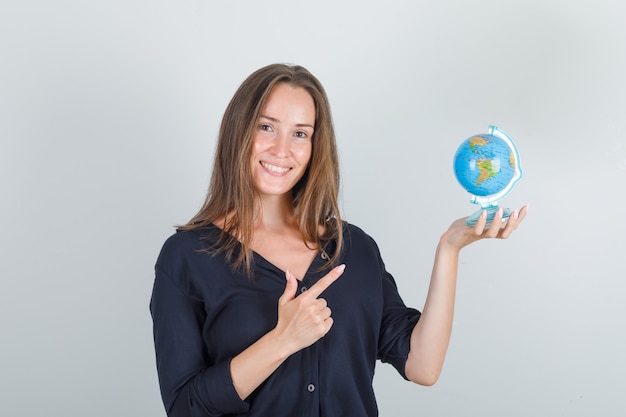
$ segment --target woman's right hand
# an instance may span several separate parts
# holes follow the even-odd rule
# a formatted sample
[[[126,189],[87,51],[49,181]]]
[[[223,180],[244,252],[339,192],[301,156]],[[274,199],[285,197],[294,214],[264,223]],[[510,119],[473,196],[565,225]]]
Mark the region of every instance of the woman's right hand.
[[[294,353],[313,344],[329,332],[333,324],[333,320],[331,316],[331,311],[324,299],[319,297],[322,293],[326,289],[342,275],[346,265],[336,267],[307,290],[296,298],[296,292],[298,287],[296,278],[287,270],[286,275],[286,285],[285,290],[278,302],[278,322],[275,329],[276,336],[282,341],[283,345],[289,349],[290,353]]]
[[[275,328],[231,360],[230,366],[231,376],[235,389],[242,400],[247,398],[264,381],[292,354],[311,345],[328,333],[333,323],[331,312],[324,299],[319,298],[323,291],[342,275],[346,265],[339,265],[298,297],[296,297],[297,287],[297,279],[290,273],[286,272],[286,286],[283,294],[278,300],[278,322]]]

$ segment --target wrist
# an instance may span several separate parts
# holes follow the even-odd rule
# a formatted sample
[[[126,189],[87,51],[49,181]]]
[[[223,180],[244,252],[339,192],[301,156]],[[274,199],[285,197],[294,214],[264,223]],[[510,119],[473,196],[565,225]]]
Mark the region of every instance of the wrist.
[[[437,253],[453,256],[458,256],[462,248],[459,246],[452,243],[448,235],[449,232],[445,232],[440,238],[437,248]]]
[[[274,328],[261,339],[266,339],[266,340],[270,347],[272,353],[276,355],[275,359],[281,361],[281,362],[285,360],[294,353],[296,350],[291,347],[290,340],[282,336],[278,330]]]

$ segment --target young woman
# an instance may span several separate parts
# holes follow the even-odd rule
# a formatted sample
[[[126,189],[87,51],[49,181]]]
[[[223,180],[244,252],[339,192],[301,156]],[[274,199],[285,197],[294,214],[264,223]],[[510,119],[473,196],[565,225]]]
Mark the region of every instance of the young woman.
[[[515,212],[505,224],[500,213],[487,229],[484,216],[473,229],[464,225],[464,219],[456,220],[441,237],[437,248],[429,290],[422,312],[405,306],[373,240],[359,228],[343,221],[338,208],[339,175],[337,150],[328,99],[320,82],[303,67],[275,64],[257,70],[244,81],[227,107],[221,126],[209,192],[201,211],[166,241],[156,264],[156,275],[151,303],[158,374],[164,403],[168,416],[377,416],[377,409],[372,384],[376,359],[391,363],[403,377],[424,386],[434,384],[440,374],[451,333],[459,252],[464,246],[483,238],[507,238],[525,217],[527,207]]]

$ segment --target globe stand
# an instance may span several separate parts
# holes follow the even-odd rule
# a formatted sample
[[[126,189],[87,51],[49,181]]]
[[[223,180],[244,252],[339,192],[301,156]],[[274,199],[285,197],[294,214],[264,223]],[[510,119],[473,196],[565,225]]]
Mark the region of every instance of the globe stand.
[[[486,207],[479,210],[474,213],[466,219],[465,224],[468,226],[473,227],[476,225],[481,214],[485,211],[487,212],[486,227],[488,227],[493,221],[497,212],[500,207],[496,205],[497,206]],[[512,213],[510,209],[503,208],[502,222],[506,222]]]

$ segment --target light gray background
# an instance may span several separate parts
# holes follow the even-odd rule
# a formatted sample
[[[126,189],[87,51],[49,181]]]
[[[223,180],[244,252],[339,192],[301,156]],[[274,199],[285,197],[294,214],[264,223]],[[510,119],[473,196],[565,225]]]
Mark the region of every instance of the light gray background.
[[[451,157],[461,141],[495,123],[514,137],[520,149],[525,176],[504,203],[508,206],[532,205],[526,222],[509,241],[482,241],[462,253],[455,327],[444,371],[438,384],[427,389],[405,382],[387,365],[378,365],[375,384],[382,416],[623,416],[626,337],[624,322],[626,146],[626,6],[618,0],[574,1],[257,1],[2,1],[0,8],[0,254],[0,387],[3,416],[164,416],[157,383],[148,306],[156,257],[164,239],[198,210],[207,188],[219,119],[238,84],[255,69],[271,62],[299,63],[309,68],[326,86],[334,110],[343,174],[342,203],[345,217],[375,237],[407,303],[422,308],[437,240],[450,222],[475,210],[451,173]]]

